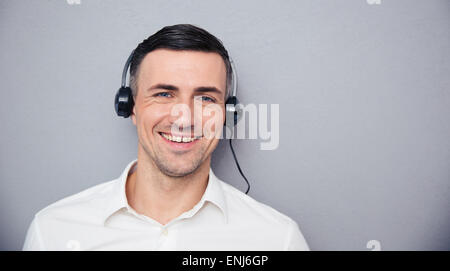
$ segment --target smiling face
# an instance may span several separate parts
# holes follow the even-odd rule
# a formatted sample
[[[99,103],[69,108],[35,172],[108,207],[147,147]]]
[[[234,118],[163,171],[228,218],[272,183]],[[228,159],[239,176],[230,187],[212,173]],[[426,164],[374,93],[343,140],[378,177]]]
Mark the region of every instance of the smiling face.
[[[202,164],[210,162],[210,155],[216,147],[219,139],[215,136],[208,135],[203,132],[208,131],[215,135],[221,133],[225,114],[226,66],[221,56],[215,53],[192,51],[179,51],[164,49],[158,49],[147,54],[142,61],[137,72],[137,92],[135,98],[135,104],[131,118],[137,129],[139,141],[139,151],[145,154],[156,166],[163,173],[168,176],[185,176],[196,171]],[[220,109],[211,113],[210,108]]]

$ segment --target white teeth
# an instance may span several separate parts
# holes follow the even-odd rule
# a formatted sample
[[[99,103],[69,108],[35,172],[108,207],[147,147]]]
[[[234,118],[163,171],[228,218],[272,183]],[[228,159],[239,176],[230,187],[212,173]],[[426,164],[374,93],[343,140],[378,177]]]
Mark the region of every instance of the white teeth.
[[[168,134],[162,133],[160,133],[163,137],[171,141],[176,142],[181,142],[186,143],[191,142],[200,138],[201,137],[190,138],[192,137],[184,137],[172,136]]]

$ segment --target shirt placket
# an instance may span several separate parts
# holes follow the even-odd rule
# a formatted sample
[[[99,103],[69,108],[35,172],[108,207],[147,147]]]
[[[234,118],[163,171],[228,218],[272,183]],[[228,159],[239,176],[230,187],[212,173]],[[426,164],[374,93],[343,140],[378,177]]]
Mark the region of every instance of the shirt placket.
[[[160,228],[160,231],[156,245],[155,250],[176,250],[177,231],[178,230],[173,227],[164,226]]]

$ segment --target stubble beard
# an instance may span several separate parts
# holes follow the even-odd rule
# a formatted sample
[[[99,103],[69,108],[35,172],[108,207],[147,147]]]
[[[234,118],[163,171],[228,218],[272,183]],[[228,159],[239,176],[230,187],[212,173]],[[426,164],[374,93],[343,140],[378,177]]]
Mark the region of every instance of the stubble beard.
[[[154,152],[149,151],[145,146],[144,149],[148,157],[153,161],[154,165],[158,168],[160,172],[167,176],[172,177],[184,177],[194,173],[198,170],[206,159],[204,156],[207,147],[203,146],[200,146],[199,150],[194,153],[194,155],[191,155],[189,160],[185,155],[187,156],[187,154],[174,154],[175,158],[170,159],[165,151],[156,148]],[[183,167],[178,166],[179,162],[174,164],[173,159],[182,159]],[[179,156],[179,158],[176,157]]]

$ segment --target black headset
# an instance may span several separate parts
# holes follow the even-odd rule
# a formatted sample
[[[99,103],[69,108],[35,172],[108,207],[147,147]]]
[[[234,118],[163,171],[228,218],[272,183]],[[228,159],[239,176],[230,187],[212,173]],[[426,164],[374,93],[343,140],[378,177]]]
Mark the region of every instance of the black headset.
[[[132,91],[130,86],[126,86],[126,79],[134,53],[134,49],[129,56],[124,66],[122,74],[121,86],[117,92],[115,98],[114,104],[117,115],[121,117],[128,118],[132,113],[134,105],[134,101]],[[229,58],[232,74],[231,82],[232,92],[228,91],[228,97],[225,104],[226,106],[226,119],[232,117],[234,126],[236,125],[242,116],[242,109],[236,105],[240,103],[237,98],[237,76],[234,64],[231,58]],[[232,144],[232,138],[230,138],[229,143],[232,153],[238,169],[240,173],[245,180],[248,186],[246,193],[247,194],[250,188],[250,185],[247,179],[243,173],[241,169],[235,154]],[[226,125],[227,121],[223,124]],[[226,88],[229,88],[228,84]]]

